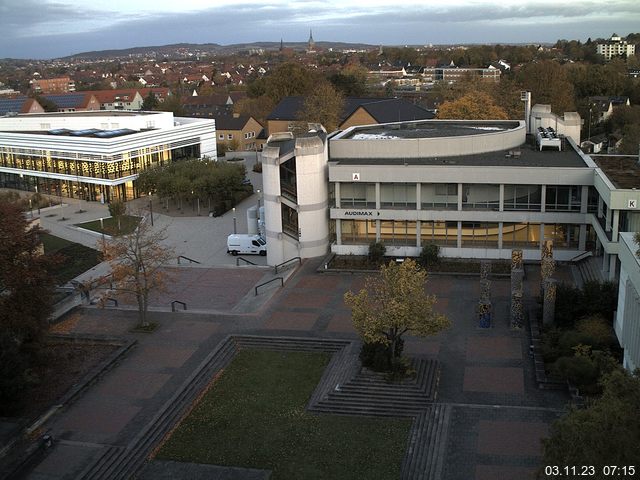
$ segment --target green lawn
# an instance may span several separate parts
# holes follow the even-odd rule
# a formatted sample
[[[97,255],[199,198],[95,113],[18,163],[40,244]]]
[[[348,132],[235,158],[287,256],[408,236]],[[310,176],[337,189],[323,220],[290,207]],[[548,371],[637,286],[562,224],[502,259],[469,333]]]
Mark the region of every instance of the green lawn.
[[[158,458],[171,460],[273,470],[272,480],[304,479],[309,480],[339,479],[343,480],[398,479],[411,423],[409,418],[375,418],[310,414],[304,409],[330,358],[327,354],[292,352],[288,353],[246,350],[240,352],[212,387],[159,451]]]
[[[45,255],[57,254],[61,257],[61,261],[57,266],[54,275],[58,284],[61,285],[65,283],[91,268],[99,263],[99,251],[49,234],[41,234],[40,237],[44,247]]]
[[[125,215],[120,220],[120,229],[118,229],[118,221],[112,217],[104,218],[103,221],[97,220],[76,225],[76,226],[96,232],[100,233],[104,233],[108,235],[124,235],[132,233],[138,225],[142,217]]]

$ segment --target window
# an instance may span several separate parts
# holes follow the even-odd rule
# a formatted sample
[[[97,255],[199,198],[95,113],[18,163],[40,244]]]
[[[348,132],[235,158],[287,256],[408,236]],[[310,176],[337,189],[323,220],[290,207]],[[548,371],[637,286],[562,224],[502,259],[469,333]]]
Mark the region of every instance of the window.
[[[488,223],[462,222],[462,228],[461,235],[463,247],[471,247],[498,248],[499,224],[497,223]]]
[[[580,211],[581,197],[581,186],[546,186],[546,211]]]
[[[537,211],[541,210],[541,185],[504,185],[504,210],[514,210]]]
[[[536,223],[503,223],[503,248],[522,247],[534,248],[535,249],[539,248],[540,242],[540,224]]]
[[[462,205],[463,210],[499,210],[499,185],[481,184],[466,184],[463,186]]]
[[[447,184],[421,184],[421,208],[426,209],[438,209],[457,210],[458,206],[458,183],[451,183]]]
[[[341,208],[376,208],[375,183],[365,183],[355,182],[353,183],[340,183],[340,202]]]
[[[282,204],[281,210],[282,218],[282,223],[283,233],[298,239],[299,235],[298,218],[298,213],[295,209],[288,206],[289,205]]]
[[[416,185],[411,183],[393,183],[391,184],[381,184],[380,189],[380,199],[382,208],[409,209],[416,209]]]
[[[457,222],[447,222],[441,221],[431,222],[423,221],[420,228],[421,244],[428,243],[434,243],[440,246],[457,246]]]
[[[341,240],[342,244],[369,244],[376,240],[376,220],[339,220],[341,223]]]
[[[280,165],[280,183],[282,195],[294,201],[297,201],[297,191],[296,168],[296,159],[294,156],[292,159],[288,160]]]
[[[227,138],[228,140],[232,140],[233,138],[233,134],[227,134]]]

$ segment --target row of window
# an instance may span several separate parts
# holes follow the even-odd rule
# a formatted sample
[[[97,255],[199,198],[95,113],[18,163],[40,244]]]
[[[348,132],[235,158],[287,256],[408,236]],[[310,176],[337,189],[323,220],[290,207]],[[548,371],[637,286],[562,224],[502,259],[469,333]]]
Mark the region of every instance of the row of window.
[[[244,139],[248,139],[253,138],[256,136],[255,132],[251,131],[251,132],[244,133]],[[218,137],[219,140],[223,140],[225,139],[225,135],[221,133]],[[227,140],[233,140],[233,134],[227,134]]]
[[[439,184],[426,184],[419,184],[421,209],[434,209],[457,210],[459,199],[463,210],[500,210],[500,185],[492,184],[461,184],[461,191],[457,183]],[[504,190],[503,210],[541,211],[542,185],[515,185],[505,184]],[[340,193],[339,204],[334,197],[332,204],[341,208],[377,208],[376,183],[340,183]],[[398,183],[384,184],[380,185],[379,208],[404,209],[417,209],[417,185],[410,183]],[[546,211],[580,211],[582,199],[582,186],[545,186],[546,196],[545,207]],[[589,187],[588,211],[592,212],[597,210],[598,195],[593,187]]]
[[[578,249],[580,226],[571,224],[544,224],[543,237],[541,237],[541,223],[504,223],[466,222],[442,222],[419,222],[412,221],[378,220],[335,220],[340,223],[341,231],[340,244],[368,244],[378,239],[388,245],[403,246],[415,246],[427,242],[431,242],[441,246],[458,246],[458,236],[460,236],[460,246],[471,248],[499,248],[520,247],[539,248],[541,238],[553,240],[556,247],[562,249]],[[502,246],[499,245],[500,232],[502,236]],[[376,232],[378,228],[377,222],[379,222],[379,237]]]

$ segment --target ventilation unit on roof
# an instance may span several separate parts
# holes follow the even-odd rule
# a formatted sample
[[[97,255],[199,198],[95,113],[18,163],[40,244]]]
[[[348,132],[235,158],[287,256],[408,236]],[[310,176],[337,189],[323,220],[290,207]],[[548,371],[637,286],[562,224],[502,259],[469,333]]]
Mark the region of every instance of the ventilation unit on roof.
[[[536,136],[538,146],[540,151],[545,147],[549,147],[556,148],[560,151],[562,150],[562,139],[558,135],[556,131],[551,127],[543,128],[545,127],[538,127],[538,130]]]

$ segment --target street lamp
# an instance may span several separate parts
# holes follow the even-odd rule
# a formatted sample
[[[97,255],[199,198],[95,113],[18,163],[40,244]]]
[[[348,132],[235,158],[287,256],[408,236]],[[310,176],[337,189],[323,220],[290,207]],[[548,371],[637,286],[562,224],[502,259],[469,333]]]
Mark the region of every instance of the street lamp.
[[[261,190],[259,189],[257,189],[258,198],[257,201],[258,215],[259,217],[260,204],[260,200]]]
[[[105,239],[104,234],[104,228],[103,219],[102,217],[98,220],[100,220],[101,228],[101,232],[102,238],[103,244]]]
[[[150,216],[151,224],[153,227],[154,223],[152,206],[152,200],[151,196],[152,192],[149,192],[149,204]]]
[[[237,227],[236,212],[236,208],[234,207],[232,208],[233,214],[233,233],[236,234],[237,234]]]

